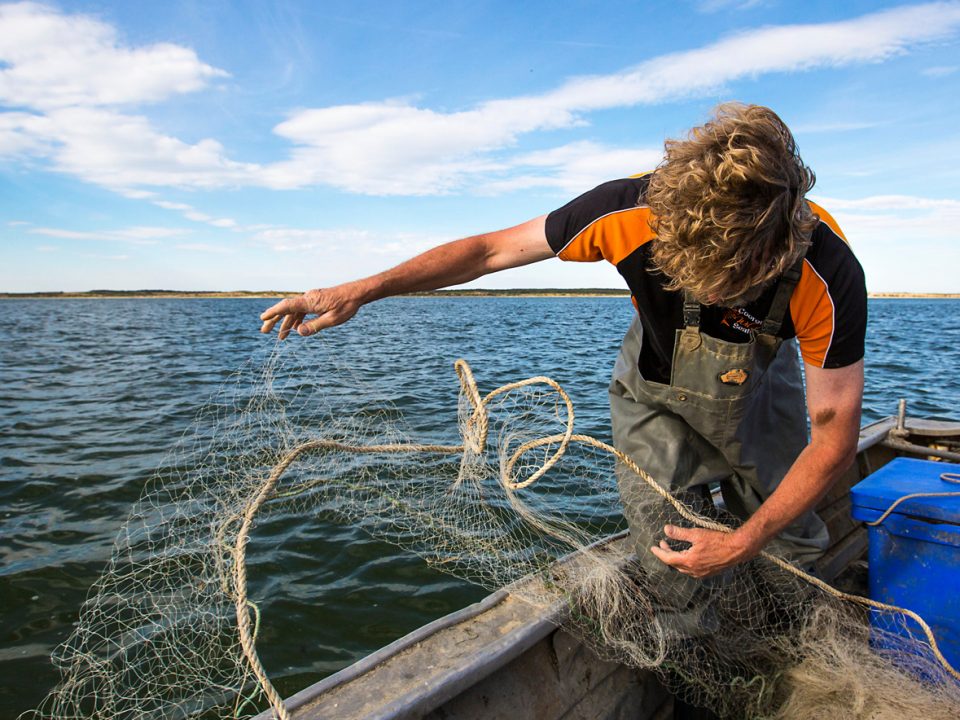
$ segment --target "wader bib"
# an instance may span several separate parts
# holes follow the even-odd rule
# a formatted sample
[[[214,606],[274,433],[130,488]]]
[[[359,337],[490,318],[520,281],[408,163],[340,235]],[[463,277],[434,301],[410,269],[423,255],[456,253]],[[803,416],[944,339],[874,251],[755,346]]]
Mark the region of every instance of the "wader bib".
[[[635,318],[623,341],[609,390],[614,443],[663,487],[688,499],[692,493],[709,498],[707,484],[718,481],[728,511],[745,521],[775,489],[807,442],[806,408],[796,341],[776,338],[802,267],[802,257],[781,279],[769,312],[759,331],[747,343],[735,343],[713,338],[699,331],[700,305],[688,295],[684,298],[684,329],[676,331],[669,385],[645,380],[637,369],[644,332],[639,317]],[[639,560],[646,573],[661,577],[674,602],[685,604],[702,583],[660,562],[648,549],[663,537],[663,502],[630,472],[620,472],[619,479],[621,497]],[[787,528],[766,548],[804,567],[817,559],[829,544],[826,526],[813,512],[806,512]]]

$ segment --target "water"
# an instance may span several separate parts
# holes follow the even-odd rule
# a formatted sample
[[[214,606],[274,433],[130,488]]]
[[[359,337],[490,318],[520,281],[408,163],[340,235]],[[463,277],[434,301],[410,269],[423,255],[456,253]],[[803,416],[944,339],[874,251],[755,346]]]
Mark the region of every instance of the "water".
[[[69,634],[88,589],[109,557],[114,535],[143,486],[208,397],[248,359],[274,341],[256,333],[256,317],[267,303],[260,300],[6,300],[0,324],[0,673],[0,717],[12,717],[37,703],[57,678],[49,662],[50,651]],[[348,348],[363,379],[409,414],[416,433],[448,441],[457,385],[451,362],[462,355],[472,363],[482,390],[515,379],[545,373],[566,386],[577,406],[577,431],[608,439],[606,384],[619,341],[634,311],[624,298],[399,298],[375,304],[321,342]],[[265,625],[257,644],[267,670],[283,694],[292,693],[432,619],[479,599],[485,591],[428,569],[421,561],[357,531],[302,517],[286,528],[272,522],[258,537],[268,550],[254,561],[252,574],[263,579]],[[947,419],[960,417],[960,301],[874,300],[870,304],[864,421],[893,414],[898,397],[909,397],[911,414]]]

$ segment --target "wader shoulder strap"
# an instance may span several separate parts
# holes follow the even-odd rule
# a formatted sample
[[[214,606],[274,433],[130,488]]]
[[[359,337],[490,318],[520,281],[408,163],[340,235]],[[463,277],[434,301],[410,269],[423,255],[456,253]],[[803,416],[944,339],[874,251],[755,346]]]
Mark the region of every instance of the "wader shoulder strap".
[[[693,298],[692,294],[688,291],[684,291],[683,302],[683,323],[686,328],[699,328],[701,307],[700,303]]]
[[[779,281],[777,289],[769,311],[761,326],[760,333],[775,336],[780,330],[784,319],[789,308],[789,303],[794,290],[800,279],[802,272],[804,256],[800,256],[793,265],[784,272]]]

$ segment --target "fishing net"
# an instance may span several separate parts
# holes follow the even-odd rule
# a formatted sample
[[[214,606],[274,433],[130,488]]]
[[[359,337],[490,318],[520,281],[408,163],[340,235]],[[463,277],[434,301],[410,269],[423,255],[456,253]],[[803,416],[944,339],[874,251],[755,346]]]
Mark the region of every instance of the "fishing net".
[[[415,552],[434,567],[490,589],[508,587],[523,600],[556,613],[556,622],[589,643],[600,656],[658,672],[667,687],[692,704],[709,707],[722,717],[785,717],[956,718],[960,687],[915,616],[863,605],[768,554],[699,584],[695,593],[678,598],[669,574],[647,572],[628,543],[604,541],[621,528],[620,502],[641,504],[650,524],[729,529],[737,522],[701,498],[675,498],[607,443],[575,432],[573,404],[557,382],[541,377],[480,390],[467,363],[457,361],[460,397],[430,399],[451,408],[445,421],[409,429],[395,402],[381,401],[357,372],[323,366],[302,350],[282,347],[240,371],[201,412],[195,424],[145,490],[119,534],[111,560],[82,607],[75,632],[53,655],[62,679],[29,718],[124,718],[251,717],[269,706],[279,718],[289,716],[256,654],[257,638],[270,621],[248,590],[248,559],[258,553],[257,527],[278,512],[338,520]],[[868,613],[884,613],[893,632],[882,636],[867,624]]]

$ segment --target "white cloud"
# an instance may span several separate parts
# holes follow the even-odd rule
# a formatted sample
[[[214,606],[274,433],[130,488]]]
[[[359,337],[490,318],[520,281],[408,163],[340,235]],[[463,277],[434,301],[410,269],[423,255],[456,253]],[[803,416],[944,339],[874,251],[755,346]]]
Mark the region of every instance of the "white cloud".
[[[579,194],[611,178],[619,178],[654,169],[662,158],[662,150],[650,148],[617,148],[586,141],[582,141],[547,150],[519,155],[511,160],[510,165],[516,172],[506,179],[492,181],[479,186],[479,192],[498,193],[541,187],[555,188],[569,194]]]
[[[459,185],[465,176],[496,171],[503,166],[481,155],[511,142],[517,131],[515,120],[505,115],[497,116],[481,109],[455,113],[442,113],[388,101],[384,102],[299,111],[275,128],[275,132],[296,145],[290,159],[264,168],[262,180],[268,187],[289,188],[319,183],[334,185],[356,193],[395,195],[435,194],[447,191]]]
[[[119,42],[114,28],[89,16],[63,14],[40,4],[25,2],[0,6],[0,60],[7,66],[0,69],[0,102],[40,109],[48,109],[81,106],[110,106],[163,100],[171,95],[195,91],[205,86],[211,79],[227,76],[225,72],[200,62],[192,49],[166,43],[136,48],[123,47]]]
[[[86,108],[65,108],[46,114],[43,133],[49,141],[57,146],[53,159],[54,166],[61,171],[81,177],[88,181],[111,188],[132,188],[143,185],[206,188],[248,184],[256,166],[231,161],[225,158],[223,147],[216,140],[206,139],[194,144],[187,144],[175,138],[155,131],[146,118],[106,110]]]
[[[112,230],[92,231],[80,231],[43,227],[33,228],[28,231],[32,234],[71,240],[89,240],[100,241],[104,240],[124,242],[132,244],[155,244],[160,240],[190,234],[191,230],[178,228],[140,226]]]
[[[31,156],[46,157],[53,153],[54,145],[51,139],[46,120],[43,116],[30,113],[18,112],[0,112],[0,158],[4,157]]]
[[[647,162],[648,150],[595,147],[601,155],[592,160],[569,145],[546,151],[545,158],[573,153],[575,166],[537,165],[534,154],[510,157],[523,135],[586,124],[588,113],[711,93],[731,82],[760,75],[882,61],[924,43],[952,37],[960,27],[960,2],[945,2],[895,8],[840,22],[766,27],[736,34],[703,47],[660,56],[613,74],[574,78],[542,94],[491,100],[461,111],[445,112],[392,100],[293,111],[274,131],[293,145],[288,158],[263,165],[232,160],[222,144],[211,138],[190,144],[155,129],[148,118],[127,108],[206,87],[225,72],[201,62],[192,49],[166,44],[126,48],[109,25],[85,15],[67,15],[37,4],[0,6],[0,101],[18,110],[0,114],[0,154],[46,158],[52,168],[131,196],[153,197],[145,187],[205,188],[255,186],[283,189],[325,184],[356,193],[379,195],[419,195],[452,192],[471,186],[487,193],[540,185],[568,190],[592,184],[598,171]],[[180,208],[220,227],[228,227],[227,220]]]
[[[297,187],[320,182],[367,194],[429,194],[457,189],[479,174],[489,180],[487,187],[496,187],[495,175],[512,166],[492,152],[510,147],[525,133],[580,125],[586,113],[606,109],[656,103],[713,91],[732,81],[772,72],[791,72],[856,63],[877,62],[907,51],[911,46],[948,37],[960,28],[960,3],[936,3],[888,10],[841,22],[771,27],[740,33],[698,49],[663,55],[615,74],[574,78],[545,94],[489,101],[467,111],[443,113],[394,101],[303,110],[293,114],[274,131],[297,145],[290,160],[267,167],[262,179],[270,187]],[[512,187],[509,175],[499,187]]]
[[[134,48],[122,46],[113,27],[86,15],[67,15],[47,6],[31,3],[0,5],[0,104],[17,110],[0,113],[0,156],[36,156],[48,158],[53,168],[133,197],[146,198],[151,195],[140,186],[217,187],[248,183],[252,166],[228,160],[220,143],[208,138],[192,145],[154,130],[148,119],[121,108],[165,100],[173,96],[203,89],[213,80],[228,74],[201,62],[192,49],[166,43]]]
[[[74,107],[53,110],[43,115],[24,113],[0,113],[0,157],[31,155],[47,158],[54,169],[111,189],[132,198],[149,199],[154,193],[137,188],[141,186],[203,188],[249,185],[256,174],[256,165],[229,161],[220,142],[209,138],[192,145],[154,130],[147,118],[98,108]]]

